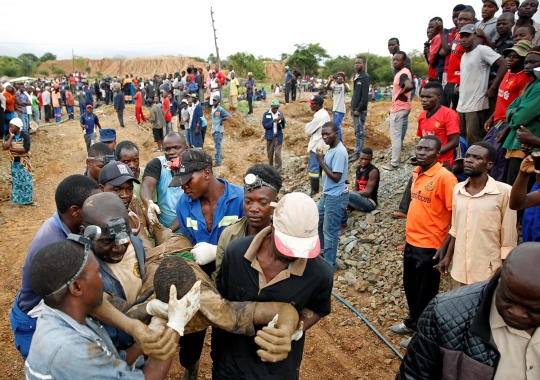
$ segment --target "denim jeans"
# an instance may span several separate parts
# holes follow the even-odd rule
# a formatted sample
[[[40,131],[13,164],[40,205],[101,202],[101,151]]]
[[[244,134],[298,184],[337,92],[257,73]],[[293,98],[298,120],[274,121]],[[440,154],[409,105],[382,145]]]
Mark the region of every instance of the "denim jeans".
[[[40,113],[39,108],[32,108],[32,113],[34,122],[39,125],[40,119]]]
[[[370,212],[374,210],[376,206],[368,199],[361,195],[350,190],[349,195],[349,199],[348,203],[349,207],[354,210],[358,210],[366,212]],[[347,224],[348,214],[344,213],[341,223],[343,226]]]
[[[19,113],[18,116],[22,121],[23,122],[23,126],[21,129],[23,132],[28,133],[29,125],[29,115],[25,113]]]
[[[367,115],[367,111],[361,111],[360,116],[353,116],[353,122],[356,140],[355,145],[355,149],[354,154],[359,156],[364,146],[365,136],[365,130],[364,126],[366,119]]]
[[[217,164],[221,164],[222,156],[222,146],[221,148],[224,133],[222,132],[213,132],[212,135],[214,140],[215,148],[215,163]]]
[[[170,133],[171,129],[171,121],[167,121],[166,124],[166,133],[165,137],[166,136]]]
[[[85,105],[83,104],[79,104],[80,114],[80,115],[84,115],[85,111]]]
[[[342,130],[341,126],[345,115],[344,113],[334,111],[333,114],[333,122],[337,125],[338,131],[338,137],[340,141],[343,141],[342,136]]]
[[[191,136],[190,129],[185,129],[185,132],[184,132],[187,142],[188,147],[191,147],[192,143],[191,145]]]
[[[345,192],[338,196],[333,196],[323,193],[318,205],[319,218],[318,231],[321,249],[324,258],[336,271],[336,258],[338,243],[338,235],[341,221],[345,212],[349,199],[349,192]]]

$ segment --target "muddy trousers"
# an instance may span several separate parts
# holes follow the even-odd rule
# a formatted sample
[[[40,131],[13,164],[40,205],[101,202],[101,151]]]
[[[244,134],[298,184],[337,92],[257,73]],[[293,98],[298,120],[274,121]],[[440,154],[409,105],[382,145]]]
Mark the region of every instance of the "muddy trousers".
[[[267,152],[269,163],[269,165],[275,167],[278,172],[282,174],[282,163],[281,154],[282,144],[278,144],[278,139],[276,135],[272,140],[266,140],[267,144]]]
[[[205,330],[190,334],[186,334],[180,338],[180,343],[179,357],[180,363],[184,368],[188,369],[194,366],[200,359],[202,353],[206,331],[206,328]]]
[[[409,309],[409,317],[403,321],[406,326],[412,330],[416,330],[418,320],[426,307],[433,298],[438,294],[440,281],[440,272],[432,267],[437,263],[432,259],[436,252],[435,248],[420,248],[406,243],[404,254],[403,277],[403,283]]]

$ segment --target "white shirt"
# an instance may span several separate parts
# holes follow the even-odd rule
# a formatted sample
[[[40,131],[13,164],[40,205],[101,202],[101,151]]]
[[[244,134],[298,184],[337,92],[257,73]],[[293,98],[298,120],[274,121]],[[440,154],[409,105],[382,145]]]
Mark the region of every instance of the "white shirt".
[[[463,54],[460,65],[460,75],[459,98],[457,107],[457,111],[463,113],[481,111],[489,108],[489,101],[486,95],[488,89],[488,85],[490,68],[500,55],[487,46],[482,45],[478,45],[475,49],[470,52]]]
[[[45,90],[42,94],[42,101],[43,105],[50,105],[51,103],[51,95],[49,91]]]
[[[322,137],[322,126],[327,122],[331,121],[328,112],[323,108],[315,113],[312,121],[305,125],[305,133],[311,137],[308,146],[308,152],[315,152],[316,148],[324,148],[328,149],[328,146],[323,142]]]
[[[272,114],[274,122],[273,125],[273,134],[276,135],[277,135],[278,126],[276,121],[275,123],[275,120],[280,116],[280,112],[278,111],[274,114],[270,108],[270,111],[268,111]]]

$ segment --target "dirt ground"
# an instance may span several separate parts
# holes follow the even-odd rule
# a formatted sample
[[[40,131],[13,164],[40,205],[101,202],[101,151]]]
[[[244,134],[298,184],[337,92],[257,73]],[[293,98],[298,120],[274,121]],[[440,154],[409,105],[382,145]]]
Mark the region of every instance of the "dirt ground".
[[[57,184],[67,175],[84,172],[86,152],[83,136],[77,121],[70,121],[62,124],[45,127],[32,136],[35,140],[31,148],[34,172],[36,206],[14,206],[9,203],[10,187],[9,159],[6,153],[0,153],[0,290],[0,357],[5,367],[0,373],[0,379],[23,379],[23,361],[14,347],[13,338],[9,320],[9,311],[20,286],[21,270],[29,246],[35,233],[43,221],[50,217],[55,211],[54,194]],[[401,361],[350,311],[333,298],[332,303],[332,314],[308,331],[300,377],[307,380],[334,379],[390,379],[394,377]],[[248,117],[237,115],[227,124],[223,144],[224,164],[216,170],[217,175],[240,185],[246,169],[254,163],[266,162],[265,142],[263,138],[263,129],[260,125],[261,115],[269,108],[265,105],[255,110],[255,116]],[[303,131],[305,123],[312,119],[308,103],[297,102],[280,108],[288,119],[283,152],[285,166],[289,156],[301,156],[307,161],[306,149],[308,138]],[[133,105],[128,105],[124,113],[126,128],[120,128],[113,108],[95,109],[102,126],[117,128],[117,142],[128,139],[139,145],[142,165],[158,154],[151,152],[155,147],[151,137],[144,145],[148,133],[140,131],[135,122]],[[384,149],[390,145],[385,121],[389,103],[370,104],[366,128],[366,145],[376,149]],[[208,340],[202,358],[200,379],[211,379],[210,347]],[[354,136],[351,119],[348,115],[343,124],[345,146],[354,146]],[[420,111],[420,104],[415,102],[406,142],[412,141],[416,125],[412,121],[416,119]],[[180,378],[182,370],[176,360],[169,374],[170,379]],[[357,301],[357,307],[367,306],[369,295],[351,294]],[[207,133],[207,148],[210,155],[214,152],[211,136]],[[400,339],[389,336],[396,347]],[[324,104],[331,108],[331,101]],[[302,177],[308,173],[296,173]]]

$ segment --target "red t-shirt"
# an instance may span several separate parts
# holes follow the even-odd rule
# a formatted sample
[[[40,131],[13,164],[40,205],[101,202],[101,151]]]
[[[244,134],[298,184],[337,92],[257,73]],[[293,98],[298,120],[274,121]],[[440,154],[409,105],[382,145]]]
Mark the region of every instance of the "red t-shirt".
[[[37,96],[39,104],[40,109],[42,106],[43,108],[42,94],[40,91]]]
[[[166,122],[167,122],[171,121],[172,117],[172,115],[170,111],[170,100],[167,98],[163,99],[162,108],[164,114],[164,118]]]
[[[142,96],[140,92],[136,92],[134,97],[135,101],[135,104],[136,108],[142,108]]]
[[[440,139],[442,147],[443,146],[448,143],[448,136],[454,134],[460,134],[459,117],[457,112],[442,105],[435,114],[428,118],[427,115],[427,110],[421,113],[418,119],[418,124],[417,137],[423,137],[429,135],[434,135]],[[454,158],[454,154],[453,149],[440,155],[437,161],[444,164],[445,160],[449,162],[449,167],[453,166]]]
[[[220,71],[219,70],[216,74],[216,77],[219,79],[221,87],[223,85],[226,79],[226,78],[222,72]]]
[[[437,77],[437,67],[432,65],[436,58],[436,56],[439,51],[441,47],[441,42],[440,35],[437,34],[436,36],[432,38],[430,45],[430,50],[429,61],[430,63],[428,69],[428,79],[432,79]]]
[[[506,114],[509,106],[521,93],[526,85],[534,79],[527,76],[523,70],[518,73],[511,73],[507,71],[498,89],[498,96],[495,109],[493,122],[496,123],[499,121],[506,121]]]
[[[451,50],[448,61],[447,72],[447,83],[460,84],[460,67],[461,59],[464,53],[465,53],[465,49],[461,46],[460,41],[460,36],[458,33],[451,46]]]
[[[451,44],[456,36],[457,32],[459,29],[455,27],[451,29],[450,29],[446,35],[447,41],[450,45]],[[445,57],[445,59],[444,72],[447,73],[448,71],[449,57],[450,59],[451,54],[450,54]]]

